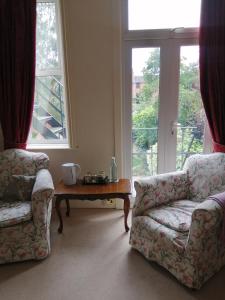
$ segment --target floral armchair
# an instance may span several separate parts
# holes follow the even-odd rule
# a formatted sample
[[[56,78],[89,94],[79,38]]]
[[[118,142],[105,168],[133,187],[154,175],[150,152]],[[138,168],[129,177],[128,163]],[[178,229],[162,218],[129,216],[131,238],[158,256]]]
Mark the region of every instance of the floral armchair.
[[[165,268],[170,272],[182,283],[188,287],[198,289],[215,273],[220,270],[225,263],[225,243],[221,237],[223,217],[224,212],[217,202],[207,199],[210,196],[225,191],[225,154],[221,153],[216,153],[207,155],[194,155],[188,158],[183,171],[176,172],[153,176],[148,178],[135,181],[136,196],[132,218],[132,225],[130,239],[131,246],[139,251],[149,260],[156,262]]]
[[[52,200],[54,193],[54,189],[52,179],[48,169],[48,165],[49,161],[48,156],[42,153],[34,153],[23,150],[11,149],[0,152],[0,264],[12,262],[21,261],[32,259],[39,260],[45,258],[50,252],[50,234],[49,229],[51,216]],[[20,184],[16,187],[21,191],[23,191],[22,196],[18,193],[18,198],[11,199],[8,195],[18,182]],[[12,184],[12,178],[17,180]],[[32,186],[29,184],[33,180]]]

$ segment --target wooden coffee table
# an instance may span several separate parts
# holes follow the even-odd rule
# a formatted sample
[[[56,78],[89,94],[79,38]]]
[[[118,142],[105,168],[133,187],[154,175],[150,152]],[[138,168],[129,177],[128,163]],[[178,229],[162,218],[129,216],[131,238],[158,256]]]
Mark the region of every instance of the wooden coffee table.
[[[130,206],[130,201],[129,196],[131,193],[131,185],[129,179],[121,179],[116,183],[112,183],[97,185],[85,185],[80,182],[74,185],[68,186],[64,185],[64,184],[61,180],[55,189],[56,203],[56,211],[59,218],[59,222],[60,222],[58,230],[59,233],[62,233],[63,229],[63,221],[60,208],[61,201],[64,200],[66,201],[67,210],[66,211],[66,215],[69,216],[70,210],[69,200],[92,200],[105,199],[120,198],[124,200],[124,226],[127,233],[129,229],[127,222]]]

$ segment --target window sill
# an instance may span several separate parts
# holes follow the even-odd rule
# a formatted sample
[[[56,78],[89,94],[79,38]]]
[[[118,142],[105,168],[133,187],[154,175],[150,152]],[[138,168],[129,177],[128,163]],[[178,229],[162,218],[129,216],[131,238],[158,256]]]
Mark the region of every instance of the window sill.
[[[28,150],[45,149],[45,150],[58,149],[62,150],[65,149],[71,149],[71,147],[67,144],[28,144],[27,147]]]

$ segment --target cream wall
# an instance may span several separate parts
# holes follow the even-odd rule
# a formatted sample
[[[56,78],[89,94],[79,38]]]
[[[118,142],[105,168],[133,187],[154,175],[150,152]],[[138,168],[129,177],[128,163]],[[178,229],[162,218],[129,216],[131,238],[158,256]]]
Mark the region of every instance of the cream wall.
[[[114,22],[118,19],[119,1],[111,0],[62,0],[61,2],[63,25],[63,32],[64,40],[66,73],[68,88],[69,112],[71,128],[71,135],[72,149],[41,150],[49,155],[51,163],[51,170],[55,183],[61,176],[60,165],[64,162],[75,162],[81,165],[83,175],[88,171],[92,171],[103,170],[107,173],[109,169],[110,160],[117,150],[118,162],[120,166],[120,154],[118,150],[120,146],[120,135],[119,131],[121,118],[120,117],[120,64],[116,61],[119,57],[119,49],[120,35],[119,24]],[[117,109],[116,121],[115,125],[114,110]],[[115,146],[115,137],[119,141]],[[2,143],[2,139],[0,136],[0,147]]]
[[[112,23],[112,19],[111,0],[99,0],[95,1],[89,0],[63,0],[62,4],[65,42],[65,51],[67,70],[68,95],[70,106],[70,122],[72,125],[72,133],[71,131],[72,144],[75,149],[72,151],[65,150],[58,153],[59,159],[64,152],[63,160],[68,158],[81,164],[82,169],[84,173],[89,170],[94,171],[98,169],[108,170],[110,158],[114,153],[114,126],[113,101],[112,84],[113,80],[112,75],[113,62]]]

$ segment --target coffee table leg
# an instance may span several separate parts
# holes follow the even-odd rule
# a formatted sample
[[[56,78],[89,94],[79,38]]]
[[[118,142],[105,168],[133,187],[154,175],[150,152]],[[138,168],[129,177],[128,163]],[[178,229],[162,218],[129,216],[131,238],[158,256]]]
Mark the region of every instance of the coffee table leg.
[[[70,214],[70,206],[69,199],[66,199],[66,205],[67,207],[66,216],[69,216]]]
[[[62,233],[63,229],[63,223],[60,207],[61,200],[60,198],[56,198],[56,202],[55,204],[57,215],[58,215],[60,224],[59,223],[58,233]]]
[[[124,223],[126,232],[130,231],[129,230],[129,227],[127,223],[128,216],[130,208],[130,202],[129,195],[125,195],[124,198]]]

